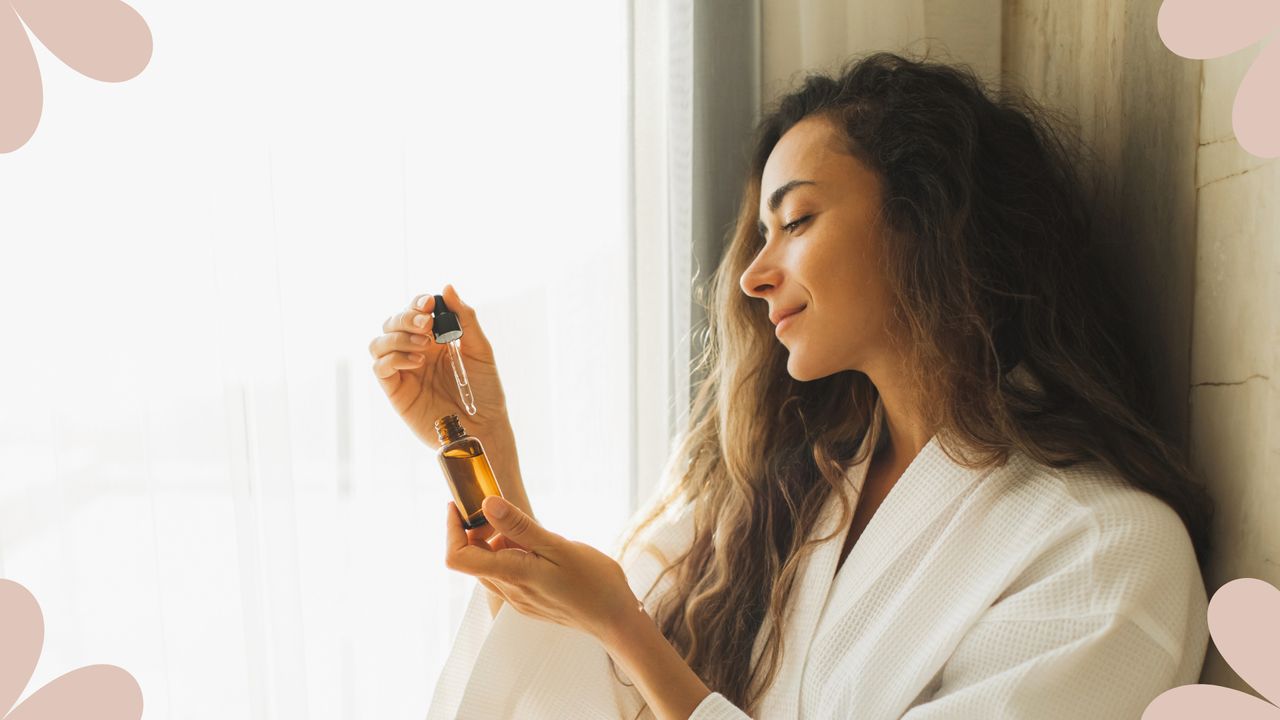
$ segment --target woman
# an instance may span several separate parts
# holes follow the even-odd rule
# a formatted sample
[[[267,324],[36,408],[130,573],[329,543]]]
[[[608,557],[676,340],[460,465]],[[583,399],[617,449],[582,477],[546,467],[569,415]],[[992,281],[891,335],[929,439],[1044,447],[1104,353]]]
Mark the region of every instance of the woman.
[[[1160,691],[1197,680],[1207,643],[1206,597],[1197,559],[1205,554],[1210,501],[1145,418],[1124,349],[1117,301],[1097,256],[1078,148],[1026,97],[1004,92],[993,101],[969,70],[878,54],[848,64],[838,77],[811,76],[760,122],[735,233],[712,282],[705,380],[696,395],[689,430],[672,457],[663,491],[614,559],[536,524],[516,469],[502,474],[510,503],[491,497],[483,505],[493,527],[467,533],[449,506],[447,566],[481,580],[434,697],[431,717],[538,717],[779,718],[1136,718]],[[395,406],[430,444],[433,417],[455,411],[448,377],[436,360],[411,361],[414,310],[390,319],[373,348],[375,368]],[[447,287],[445,300],[462,308],[468,355],[492,383],[476,392],[502,397],[491,353],[471,310]],[[475,434],[510,437],[500,412]]]

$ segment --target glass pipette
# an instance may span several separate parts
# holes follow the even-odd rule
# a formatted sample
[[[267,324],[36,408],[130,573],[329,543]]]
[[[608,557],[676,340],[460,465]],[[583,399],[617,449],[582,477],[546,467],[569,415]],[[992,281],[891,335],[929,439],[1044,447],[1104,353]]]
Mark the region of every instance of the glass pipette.
[[[435,294],[433,309],[433,332],[436,343],[446,344],[451,366],[464,408],[470,416],[477,412],[473,396],[462,359],[460,339],[463,333],[455,313],[449,310],[442,296]]]
[[[453,340],[447,344],[448,351],[455,380],[459,390],[463,405],[469,415],[476,414],[476,409],[473,396],[462,360],[460,348],[460,340]]]

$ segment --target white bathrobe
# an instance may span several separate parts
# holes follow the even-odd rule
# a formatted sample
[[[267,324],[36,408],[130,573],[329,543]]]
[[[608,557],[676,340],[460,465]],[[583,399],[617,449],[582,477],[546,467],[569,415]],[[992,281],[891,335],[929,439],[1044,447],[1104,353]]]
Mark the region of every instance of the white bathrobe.
[[[1189,536],[1174,510],[1094,465],[1055,471],[1017,455],[997,470],[972,471],[951,461],[934,438],[924,447],[886,497],[836,573],[848,525],[809,557],[799,575],[785,624],[783,664],[753,717],[880,720],[1139,719],[1147,704],[1167,688],[1197,682],[1207,646],[1206,595]],[[562,720],[653,718],[638,691],[614,679],[607,654],[590,635],[522,615],[507,604],[491,619],[484,587],[477,582],[454,646],[436,685],[428,718]],[[688,506],[672,512],[653,536],[670,558],[692,542],[691,512]],[[622,562],[633,590],[642,598],[661,568],[657,557],[631,549]],[[741,720],[749,716],[713,689],[689,720]],[[834,531],[841,506],[833,496],[812,534]],[[845,489],[852,501],[865,478],[866,462],[851,467]],[[656,592],[670,589],[670,573]]]

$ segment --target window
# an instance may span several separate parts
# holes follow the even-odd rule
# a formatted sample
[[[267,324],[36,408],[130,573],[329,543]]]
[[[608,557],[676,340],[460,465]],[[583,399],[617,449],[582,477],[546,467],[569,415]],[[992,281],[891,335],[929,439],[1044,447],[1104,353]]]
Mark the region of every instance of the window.
[[[628,7],[622,3],[476,5],[421,3],[221,5],[216,12],[138,0],[156,44],[149,68],[126,84],[97,83],[63,66],[36,42],[46,98],[41,125],[27,145],[4,159],[0,329],[7,349],[0,361],[0,571],[35,593],[46,618],[45,650],[25,695],[73,667],[105,661],[128,669],[143,688],[148,713],[163,717],[413,717],[424,712],[473,580],[444,569],[442,511],[450,496],[431,449],[417,440],[394,413],[372,374],[367,347],[384,319],[414,296],[452,283],[477,310],[498,356],[529,494],[545,526],[605,550],[632,511],[632,267],[628,213]]]

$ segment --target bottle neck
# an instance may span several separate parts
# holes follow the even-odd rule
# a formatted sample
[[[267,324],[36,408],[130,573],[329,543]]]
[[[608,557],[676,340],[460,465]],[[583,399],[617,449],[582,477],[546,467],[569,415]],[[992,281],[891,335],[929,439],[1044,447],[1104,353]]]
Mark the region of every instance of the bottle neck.
[[[458,416],[451,414],[438,419],[435,423],[435,427],[439,440],[443,445],[465,437],[466,433],[460,422]]]

